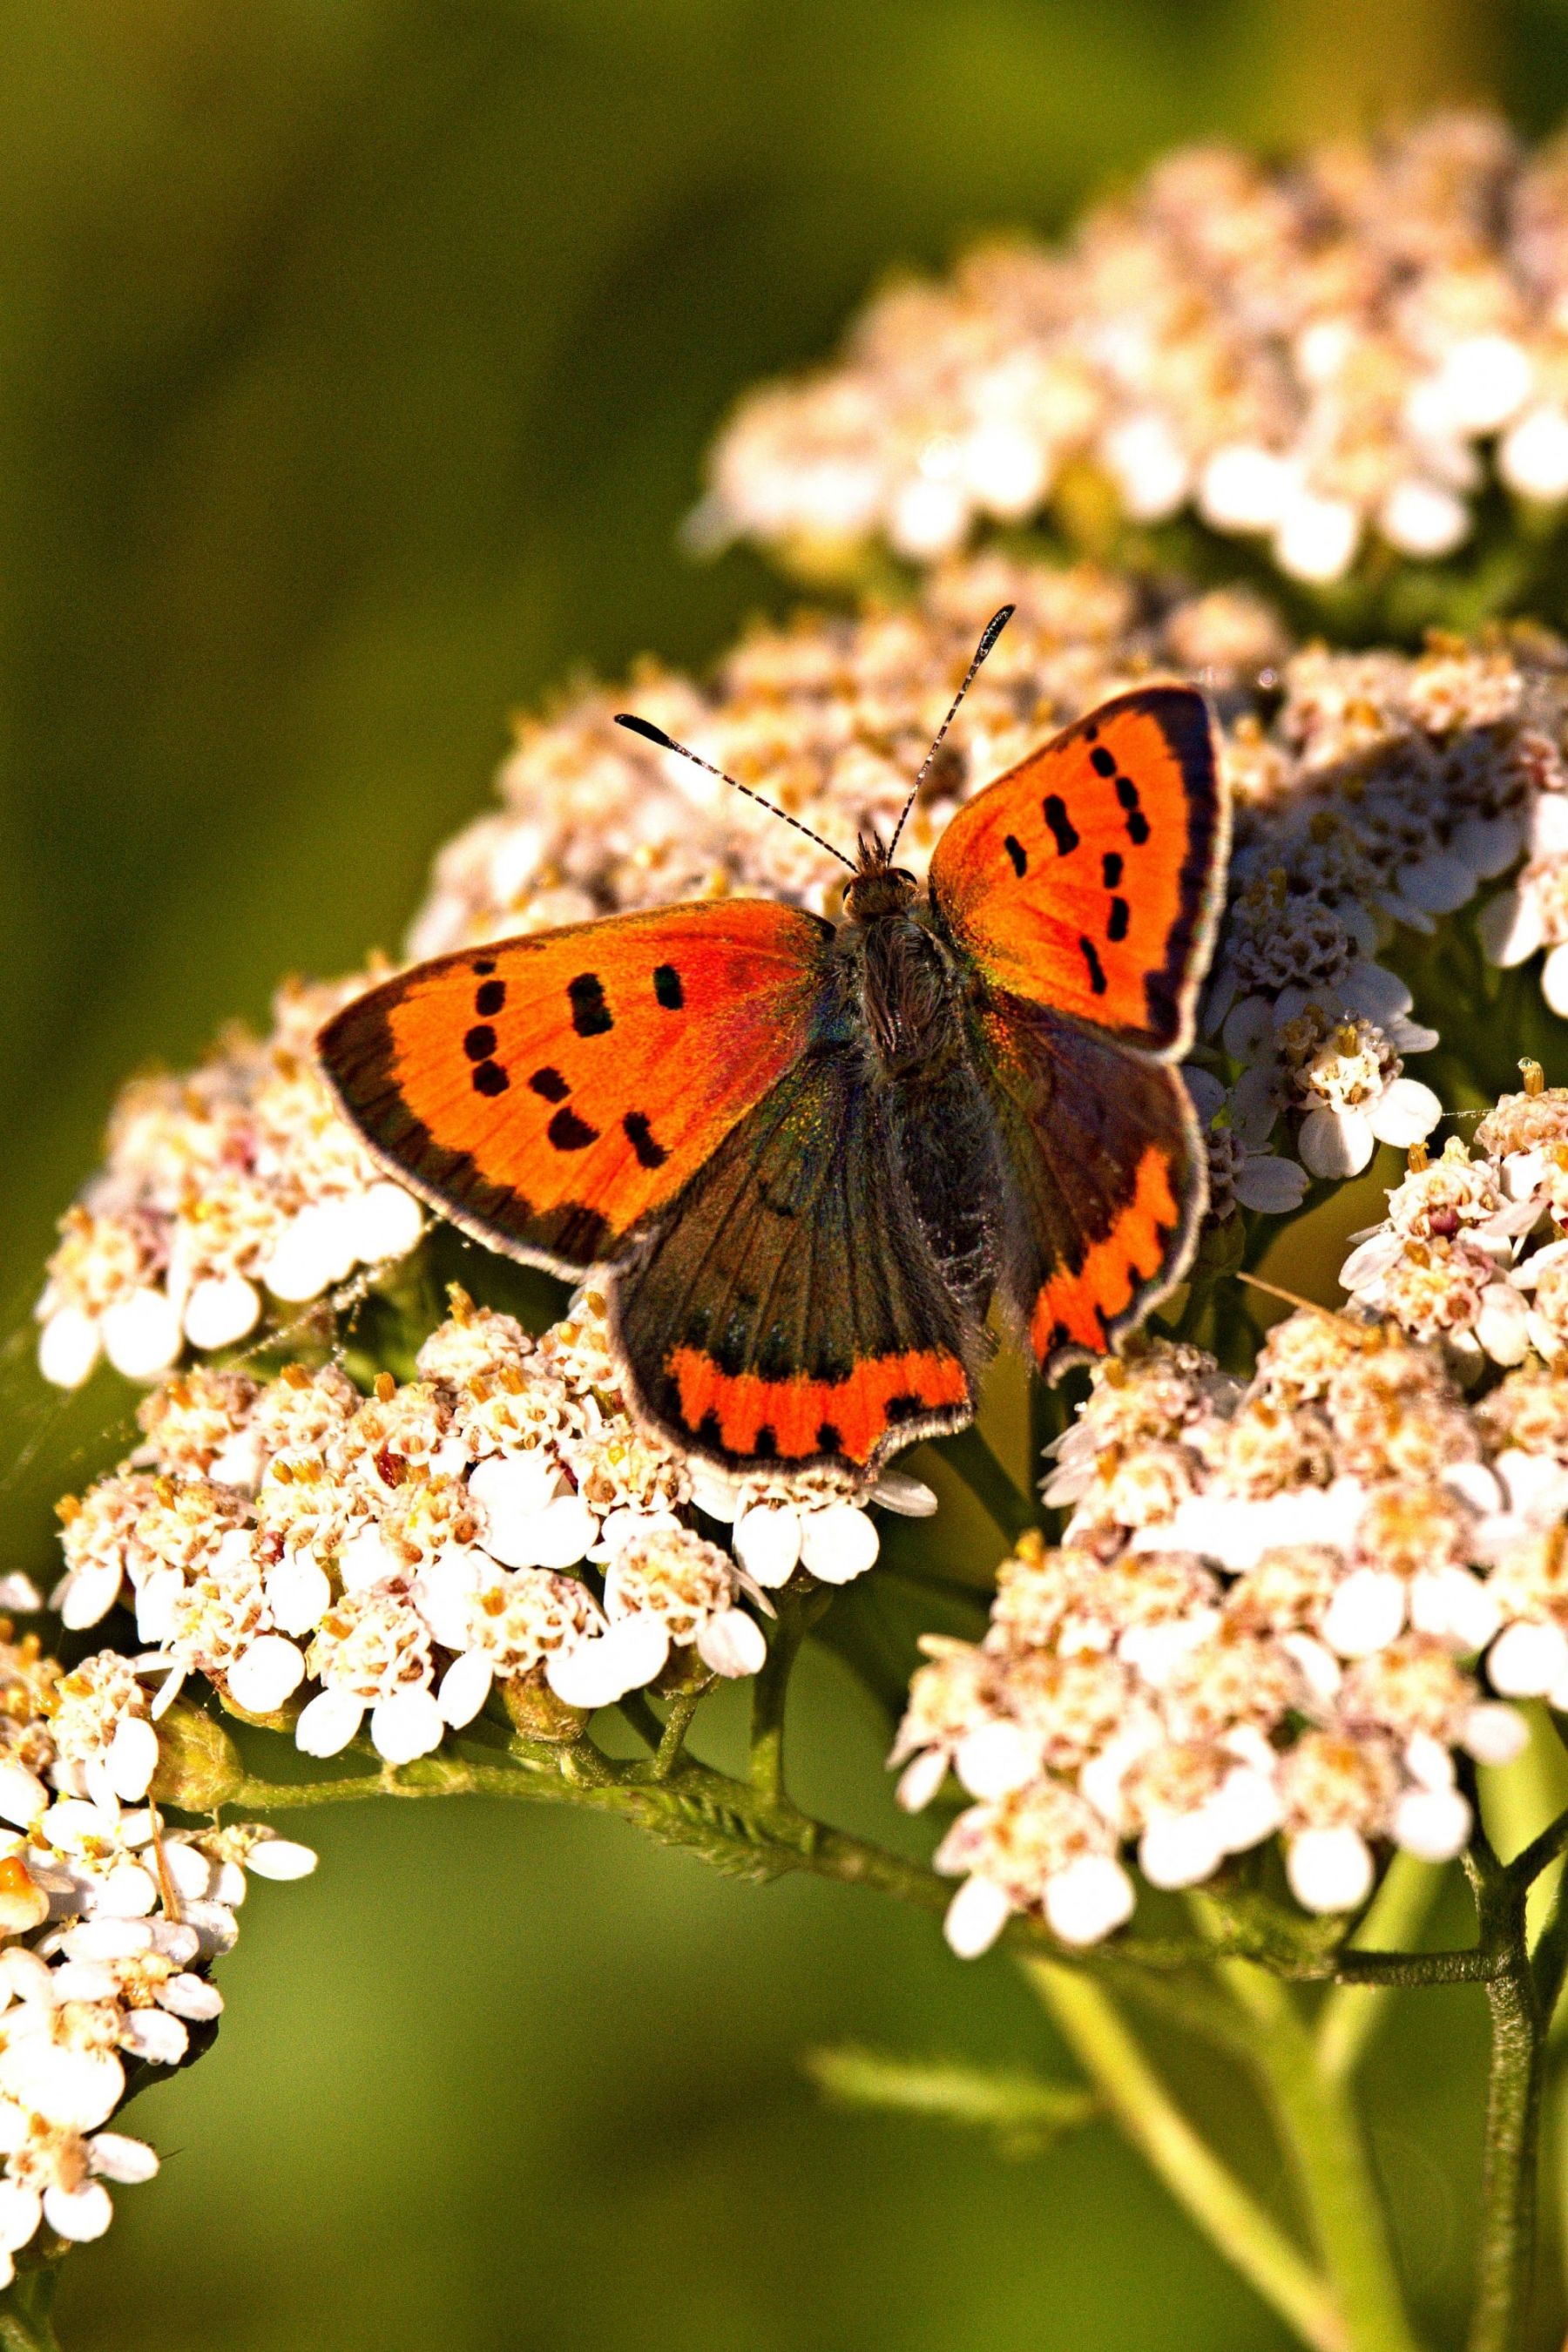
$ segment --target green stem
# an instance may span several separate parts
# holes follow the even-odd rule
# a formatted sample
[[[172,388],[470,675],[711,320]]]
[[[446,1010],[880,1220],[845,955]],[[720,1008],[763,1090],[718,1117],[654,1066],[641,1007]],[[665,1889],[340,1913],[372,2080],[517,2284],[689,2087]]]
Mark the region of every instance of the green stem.
[[[764,1664],[752,1683],[748,1777],[754,1789],[781,1800],[785,1790],[784,1742],[789,1683],[804,1638],[831,1602],[831,1590],[822,1590],[808,1596],[795,1596],[781,1599]]]
[[[1532,2281],[1541,2109],[1545,2058],[1545,2021],[1526,1946],[1525,1887],[1476,1872],[1483,1937],[1499,1942],[1506,1963],[1487,1986],[1492,2029],[1485,2130],[1478,2285],[1468,2341],[1469,2352],[1514,2352],[1526,2319]]]
[[[1046,1959],[1025,1962],[1026,1973],[1061,2033],[1123,2132],[1194,2222],[1305,2344],[1321,2352],[1348,2352],[1348,2342],[1327,2287],[1299,2250],[1220,2161],[1175,2105],[1106,1993],[1080,1972]]]
[[[58,2263],[51,2260],[18,2273],[11,2286],[0,2294],[0,2352],[61,2352],[50,2315],[58,2273]]]
[[[1222,1962],[1222,1974],[1255,2026],[1254,2067],[1295,2170],[1311,2228],[1342,2320],[1349,2352],[1415,2352],[1416,2342],[1405,2315],[1375,2178],[1348,2092],[1321,2066],[1311,2032],[1287,1988],[1246,1960]]]
[[[1332,2081],[1350,2081],[1385,2015],[1396,1988],[1387,1982],[1371,1985],[1342,1981],[1330,1991],[1319,2013],[1316,2034],[1318,2064]],[[1441,1869],[1396,1851],[1376,1895],[1357,1933],[1374,1932],[1380,1943],[1401,1948],[1417,1939],[1443,1883]]]

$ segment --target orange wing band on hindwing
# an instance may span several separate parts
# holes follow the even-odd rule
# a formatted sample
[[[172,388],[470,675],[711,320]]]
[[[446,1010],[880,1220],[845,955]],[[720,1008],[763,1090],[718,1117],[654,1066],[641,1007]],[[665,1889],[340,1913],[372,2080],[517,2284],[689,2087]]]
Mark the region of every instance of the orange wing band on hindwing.
[[[898,1429],[897,1408],[927,1423],[953,1413],[966,1422],[973,1408],[965,1366],[957,1355],[931,1349],[868,1358],[837,1381],[724,1373],[710,1356],[687,1346],[674,1350],[668,1368],[678,1388],[682,1426],[694,1435],[705,1431],[723,1456],[775,1460],[782,1465],[837,1456],[863,1470]]]
[[[634,1226],[670,1202],[735,1125],[800,1057],[825,1017],[826,957],[834,929],[818,917],[771,902],[737,900],[615,918],[457,952],[418,966],[353,1001],[321,1033],[321,1065],[347,1118],[396,1177],[489,1244],[565,1274],[614,1255]]]
[[[974,957],[987,981],[1014,995],[1093,1024],[1141,1050],[1177,1058],[1190,1043],[1194,999],[1212,952],[1228,844],[1227,815],[1206,705],[1189,686],[1154,685],[1115,698],[1068,728],[961,807],[939,842],[931,866],[932,900],[954,940]]]

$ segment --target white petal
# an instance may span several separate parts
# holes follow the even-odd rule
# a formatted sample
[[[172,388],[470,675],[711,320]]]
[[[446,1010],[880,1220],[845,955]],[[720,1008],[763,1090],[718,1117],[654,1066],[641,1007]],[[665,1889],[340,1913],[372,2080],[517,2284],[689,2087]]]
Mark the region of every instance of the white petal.
[[[553,1692],[568,1705],[593,1709],[613,1703],[632,1688],[646,1686],[662,1670],[668,1653],[668,1632],[662,1619],[650,1612],[641,1612],[618,1620],[602,1635],[579,1642],[569,1650],[556,1651],[547,1664],[547,1678]]]
[[[83,1630],[100,1622],[115,1603],[121,1584],[121,1570],[118,1559],[80,1568],[70,1574],[58,1603],[63,1624],[70,1631]]]
[[[1373,962],[1359,961],[1347,974],[1339,991],[1340,1004],[1346,1010],[1384,1026],[1410,1013],[1413,1000],[1409,987],[1398,975]]]
[[[1079,1947],[1099,1941],[1130,1918],[1137,1899],[1128,1873],[1110,1855],[1082,1855],[1047,1880],[1042,1904],[1048,1927],[1062,1942]]]
[[[298,1551],[286,1554],[266,1575],[263,1585],[268,1606],[278,1628],[285,1634],[302,1636],[315,1629],[331,1601],[331,1586],[326,1572],[309,1553]]]
[[[364,1702],[350,1692],[328,1688],[321,1691],[306,1704],[295,1727],[296,1746],[304,1753],[323,1758],[338,1754],[353,1741],[360,1730],[365,1710]]]
[[[0,2058],[0,2085],[6,2095],[58,2126],[89,2131],[106,2121],[124,2095],[124,2070],[113,2052],[70,2049],[35,2035],[24,2041],[12,2040]]]
[[[426,1689],[406,1689],[377,1701],[371,1711],[370,1725],[371,1740],[383,1758],[394,1766],[406,1763],[438,1748],[447,1727],[434,1694]]]
[[[56,1309],[41,1326],[37,1354],[41,1377],[53,1385],[72,1391],[84,1383],[98,1364],[101,1343],[99,1322],[79,1307],[68,1306]]]
[[[341,1545],[336,1564],[345,1591],[361,1591],[404,1573],[405,1562],[376,1526],[367,1526],[357,1530]]]
[[[158,1736],[151,1723],[142,1717],[125,1717],[117,1725],[109,1748],[107,1759],[110,1779],[118,1797],[132,1803],[145,1796],[157,1768],[159,1750]]]
[[[179,1569],[172,1567],[154,1570],[143,1577],[136,1596],[136,1622],[139,1639],[150,1644],[161,1644],[170,1633],[174,1610],[184,1590],[184,1579]]]
[[[290,1218],[260,1270],[262,1279],[274,1297],[286,1302],[300,1302],[314,1298],[347,1276],[355,1262],[352,1236],[345,1227],[339,1202],[309,1202]]]
[[[1350,1252],[1340,1270],[1339,1281],[1347,1293],[1373,1289],[1404,1255],[1405,1237],[1389,1226],[1379,1227]]]
[[[42,2220],[42,2202],[38,2192],[13,2180],[0,2180],[0,2248],[7,2253],[15,2252],[28,2242],[35,2234]]]
[[[1505,1697],[1544,1696],[1568,1672],[1568,1640],[1556,1623],[1519,1621],[1508,1626],[1493,1644],[1486,1661],[1487,1676],[1493,1689]]]
[[[43,2200],[45,2219],[60,2236],[77,2242],[89,2242],[104,2235],[112,2219],[112,2203],[106,2189],[98,2181],[89,2181],[73,2191],[52,2186],[45,2191]]]
[[[800,1559],[802,1536],[801,1515],[793,1506],[754,1505],[744,1510],[735,1521],[732,1542],[736,1559],[756,1583],[771,1591],[785,1585]]]
[[[1392,1572],[1366,1567],[1356,1569],[1335,1589],[1321,1627],[1325,1640],[1341,1657],[1366,1657],[1383,1649],[1403,1631],[1406,1613],[1406,1591],[1403,1580]]]
[[[1319,1914],[1350,1910],[1358,1906],[1371,1891],[1373,1876],[1373,1855],[1360,1833],[1347,1825],[1305,1829],[1288,1842],[1287,1875],[1293,1893],[1304,1908]]]
[[[1560,1017],[1568,1017],[1568,945],[1559,945],[1552,949],[1545,958],[1542,968],[1541,980],[1542,994],[1549,1008]]]
[[[1368,1118],[1359,1111],[1338,1113],[1314,1108],[1302,1121],[1298,1144],[1301,1160],[1312,1175],[1327,1180],[1342,1180],[1360,1173],[1371,1162],[1376,1139]]]
[[[941,1748],[931,1748],[919,1754],[906,1766],[896,1786],[896,1800],[903,1811],[920,1812],[939,1792],[947,1776],[947,1756]]]
[[[1226,532],[1264,531],[1274,529],[1293,483],[1290,469],[1277,454],[1258,444],[1231,443],[1215,449],[1205,465],[1198,484],[1197,503],[1205,520],[1215,530]]]
[[[265,1633],[253,1642],[229,1669],[226,1677],[227,1690],[237,1705],[249,1715],[270,1716],[282,1707],[296,1690],[306,1674],[303,1655],[296,1644],[279,1633]]]
[[[183,1972],[169,1979],[158,1996],[162,2008],[182,2020],[197,2022],[210,2021],[222,2012],[224,2005],[222,1992],[209,1979],[192,1972]]]
[[[1426,1137],[1443,1116],[1441,1100],[1432,1089],[1417,1080],[1402,1076],[1392,1082],[1372,1108],[1368,1117],[1372,1131],[1380,1141],[1405,1149]]]
[[[950,1947],[960,1958],[978,1958],[993,1946],[1005,1926],[1014,1907],[1005,1891],[984,1879],[971,1877],[959,1888],[945,1912],[943,1933]]]
[[[1216,1825],[1204,1809],[1189,1814],[1161,1814],[1152,1819],[1140,1839],[1138,1855],[1140,1867],[1151,1885],[1171,1890],[1197,1885],[1211,1876],[1224,1856],[1225,1847]]]
[[[1481,879],[1492,879],[1517,861],[1522,848],[1523,830],[1519,818],[1510,811],[1492,817],[1470,816],[1455,827],[1452,845],[1455,854],[1463,858],[1474,874]]]
[[[1506,484],[1521,497],[1543,503],[1554,503],[1568,496],[1568,417],[1555,405],[1544,404],[1530,409],[1513,423],[1500,444],[1497,461],[1500,474]]]
[[[767,1644],[758,1622],[743,1609],[732,1608],[718,1612],[699,1630],[695,1645],[704,1663],[721,1676],[734,1678],[756,1674],[766,1661]]]
[[[984,1801],[995,1801],[1026,1787],[1039,1775],[1041,1764],[1038,1744],[1029,1741],[1016,1724],[1002,1718],[974,1727],[958,1743],[952,1766],[963,1787],[972,1796]]]
[[[1400,869],[1396,879],[1401,894],[1429,913],[1452,912],[1467,904],[1474,895],[1477,887],[1474,873],[1463,860],[1448,852],[1433,850]]]
[[[90,2157],[94,2172],[121,2185],[139,2185],[156,2176],[160,2159],[153,2148],[141,2140],[118,2133],[106,2131],[96,2134],[90,2143]]]
[[[1256,1213],[1278,1215],[1291,1213],[1300,1206],[1310,1181],[1306,1171],[1293,1160],[1279,1155],[1259,1154],[1248,1156],[1235,1181],[1235,1194],[1241,1206]]]
[[[48,1793],[40,1779],[16,1758],[0,1759],[0,1821],[11,1822],[21,1828],[29,1828],[43,1814],[49,1801]]]
[[[1234,1060],[1245,1064],[1254,1063],[1272,1046],[1275,1024],[1274,1010],[1267,999],[1260,996],[1248,996],[1235,1004],[1227,1015],[1222,1028],[1222,1041],[1226,1054]]]
[[[1269,1770],[1247,1764],[1239,1764],[1229,1773],[1205,1809],[1215,1824],[1226,1853],[1244,1853],[1275,1832],[1282,1822],[1282,1806],[1278,1784]]]
[[[1482,1702],[1472,1708],[1466,1721],[1462,1742],[1468,1752],[1484,1766],[1503,1767],[1514,1761],[1529,1743],[1529,1725],[1513,1706],[1496,1702]]]
[[[1321,497],[1303,488],[1288,493],[1274,536],[1275,559],[1290,578],[1316,584],[1329,584],[1343,576],[1353,560],[1361,533],[1361,520],[1355,509],[1346,501]]]
[[[1183,1066],[1181,1075],[1200,1125],[1206,1129],[1225,1105],[1226,1090],[1224,1085],[1213,1073],[1195,1066]]]
[[[129,2011],[121,2031],[121,2044],[130,2054],[150,2064],[174,2066],[180,2063],[189,2049],[189,2035],[184,2023],[176,2017],[157,2007]]]
[[[108,1308],[102,1318],[101,1334],[105,1351],[111,1364],[128,1379],[151,1380],[174,1363],[182,1349],[183,1335],[179,1315],[165,1291],[144,1286]]]
[[[1417,478],[1407,478],[1394,486],[1379,509],[1378,525],[1383,537],[1400,552],[1420,559],[1436,559],[1460,546],[1468,532],[1472,518],[1466,503],[1443,485]]]
[[[894,502],[888,524],[889,539],[897,552],[916,561],[928,561],[951,552],[963,538],[969,524],[969,500],[960,483],[919,477],[903,486]]]
[[[489,1657],[476,1649],[456,1658],[444,1675],[437,1693],[437,1701],[443,1719],[453,1728],[459,1728],[473,1721],[487,1703],[493,1679],[493,1668]]]
[[[184,1306],[184,1332],[191,1345],[205,1351],[231,1346],[253,1329],[260,1317],[262,1303],[255,1286],[238,1275],[201,1279],[193,1287]]]
[[[692,1499],[697,1507],[710,1517],[728,1525],[736,1518],[738,1495],[735,1482],[720,1474],[710,1465],[695,1461],[690,1464]]]
[[[869,1569],[879,1555],[880,1538],[869,1515],[851,1502],[835,1503],[821,1510],[807,1510],[802,1517],[802,1559],[805,1568],[820,1581],[836,1585],[847,1583]]]
[[[921,1517],[932,1517],[939,1508],[939,1497],[926,1483],[904,1472],[890,1469],[883,1471],[870,1490],[869,1499],[883,1508],[900,1516]]]
[[[1480,911],[1477,924],[1484,950],[1490,963],[1506,969],[1526,961],[1544,942],[1544,922],[1539,900],[1533,894],[1527,895],[1509,888],[1489,901]]]
[[[318,1858],[315,1851],[298,1842],[279,1837],[260,1840],[249,1850],[246,1865],[251,1874],[269,1881],[283,1883],[292,1882],[311,1874],[317,1867]]]
[[[1486,1353],[1500,1365],[1520,1364],[1529,1350],[1529,1320],[1527,1307],[1518,1290],[1506,1282],[1490,1283],[1483,1292],[1475,1333]]]
[[[405,1256],[421,1239],[425,1219],[419,1202],[399,1184],[383,1179],[370,1186],[357,1204],[353,1226],[361,1262],[370,1265]]]
[[[1405,1792],[1395,1806],[1392,1832],[1395,1843],[1416,1858],[1437,1864],[1451,1859],[1464,1848],[1471,1828],[1470,1806],[1458,1790],[1419,1788]]]

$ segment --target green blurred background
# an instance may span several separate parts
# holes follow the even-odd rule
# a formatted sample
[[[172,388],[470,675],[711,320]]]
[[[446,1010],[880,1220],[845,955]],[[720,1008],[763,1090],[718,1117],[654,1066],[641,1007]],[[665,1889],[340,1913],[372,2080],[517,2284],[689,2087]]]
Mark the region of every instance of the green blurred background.
[[[113,1458],[121,1397],[102,1380],[74,1408],[46,1407],[27,1372],[25,1320],[55,1214],[90,1165],[113,1086],[148,1058],[187,1059],[227,1014],[259,1015],[280,971],[343,970],[400,934],[433,848],[483,803],[510,709],[581,667],[614,674],[640,648],[700,661],[780,590],[745,556],[696,570],[673,544],[709,435],[749,381],[821,352],[869,279],[994,224],[1058,225],[1080,199],[1174,141],[1219,133],[1275,145],[1456,97],[1492,94],[1535,132],[1568,110],[1568,10],[1474,0],[15,0],[0,16],[0,1157],[11,1339],[0,1486],[7,1564],[37,1563],[51,1496]],[[928,1923],[814,1884],[739,1888],[599,1819],[383,1806],[321,1820],[318,1879],[258,1894],[225,1983],[232,2011],[213,2057],[135,2111],[168,2158],[161,2185],[124,2195],[112,2237],[68,2264],[61,2326],[73,2352],[305,2347],[868,2347],[868,2352],[1274,2346],[1283,2338],[1102,2129],[1026,2165],[924,2131],[824,2113],[796,2072],[803,2046],[839,2038],[1051,2061],[1047,2039],[1003,1960],[960,1969]],[[1407,2215],[1404,2250],[1426,2318],[1453,2326],[1474,2182],[1481,2004],[1460,1992],[1406,2001],[1377,2063],[1380,2162]],[[803,1678],[798,1748],[806,1793],[843,1819],[897,1836],[880,1780],[884,1727],[837,1664],[816,1657]],[[1539,2341],[1562,2335],[1549,2291]],[[1189,2074],[1198,2102],[1234,2095]]]

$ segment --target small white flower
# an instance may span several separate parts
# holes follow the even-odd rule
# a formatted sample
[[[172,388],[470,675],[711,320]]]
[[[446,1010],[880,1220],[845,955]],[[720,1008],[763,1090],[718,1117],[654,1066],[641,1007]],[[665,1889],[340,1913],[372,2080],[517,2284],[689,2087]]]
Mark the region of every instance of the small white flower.
[[[195,1284],[186,1301],[184,1317],[184,1335],[192,1346],[204,1350],[220,1349],[235,1344],[255,1328],[263,1309],[260,1295],[253,1285],[239,1275],[206,1277]]]
[[[1287,1876],[1292,1891],[1304,1908],[1321,1915],[1356,1909],[1371,1892],[1373,1879],[1373,1859],[1364,1839],[1351,1826],[1343,1825],[1304,1829],[1289,1840],[1287,1849]]]
[[[1414,1788],[1403,1795],[1395,1806],[1393,1826],[1394,1843],[1417,1858],[1432,1863],[1447,1862],[1461,1852],[1471,1832],[1470,1805],[1456,1789]]]
[[[179,1313],[164,1290],[144,1286],[114,1302],[105,1312],[100,1327],[104,1350],[113,1367],[128,1378],[140,1381],[154,1379],[174,1363],[180,1354],[184,1338]]]
[[[1568,1638],[1555,1622],[1520,1621],[1506,1627],[1492,1645],[1487,1658],[1487,1675],[1494,1690],[1505,1697],[1544,1696],[1568,1675]]]
[[[1130,1917],[1136,1905],[1135,1889],[1127,1873],[1112,1856],[1084,1853],[1046,1880],[1043,1905],[1047,1924],[1062,1942],[1080,1948],[1102,1940]],[[955,1950],[962,1950],[952,1935],[952,1908],[949,1906],[947,1937]]]
[[[41,1376],[51,1384],[71,1391],[84,1384],[98,1363],[102,1347],[100,1321],[77,1306],[68,1305],[58,1307],[42,1322],[37,1360]]]
[[[945,1912],[943,1932],[950,1948],[961,1959],[980,1957],[994,1945],[1006,1925],[1013,1907],[1009,1895],[994,1883],[973,1875],[959,1887]]]

